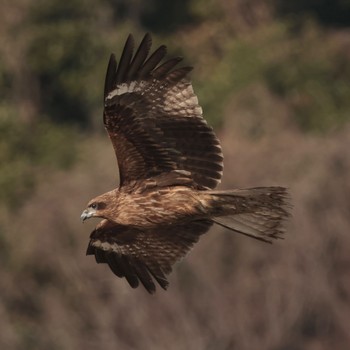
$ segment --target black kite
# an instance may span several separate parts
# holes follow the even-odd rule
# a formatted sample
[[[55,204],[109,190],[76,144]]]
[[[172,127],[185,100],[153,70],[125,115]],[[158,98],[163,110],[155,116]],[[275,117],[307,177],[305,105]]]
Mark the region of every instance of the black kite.
[[[146,34],[134,56],[134,38],[129,35],[119,62],[111,55],[106,76],[104,92],[104,124],[113,145],[118,161],[120,180],[120,187],[91,200],[81,216],[83,220],[93,217],[103,218],[91,235],[86,255],[95,255],[97,263],[106,263],[117,276],[126,278],[131,287],[136,288],[140,281],[149,293],[155,292],[155,280],[164,290],[169,285],[166,276],[171,272],[173,264],[184,256],[205,232],[215,223],[242,234],[267,242],[275,238],[280,238],[283,232],[282,222],[288,215],[286,210],[287,196],[286,189],[281,187],[265,187],[224,191],[213,190],[221,180],[223,169],[223,157],[219,140],[203,118],[202,111],[187,75],[193,68],[176,66],[183,59],[176,57],[163,61],[166,54],[166,46],[161,46],[150,55],[151,37]]]

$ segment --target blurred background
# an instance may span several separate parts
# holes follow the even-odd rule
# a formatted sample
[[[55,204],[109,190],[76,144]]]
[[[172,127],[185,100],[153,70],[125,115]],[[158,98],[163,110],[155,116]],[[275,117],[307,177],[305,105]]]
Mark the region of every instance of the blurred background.
[[[2,0],[0,6],[0,349],[230,349],[309,350],[350,348],[350,62],[350,2],[346,0],[315,0],[286,2],[282,0],[151,0],[74,0],[67,2],[59,0]],[[141,288],[132,290],[124,280],[115,278],[106,266],[96,264],[93,257],[84,256],[89,235],[98,221],[81,224],[80,215],[89,199],[118,185],[117,168],[113,151],[102,125],[102,107],[104,76],[110,52],[119,55],[128,34],[132,32],[139,43],[146,31],[153,34],[155,46],[165,43],[172,55],[184,55],[186,64],[193,65],[192,80],[207,119],[221,139],[225,158],[225,169],[222,188],[280,185],[289,187],[294,207],[285,240],[268,245],[216,228],[205,234],[186,259],[174,267],[168,292],[160,290],[151,297]]]

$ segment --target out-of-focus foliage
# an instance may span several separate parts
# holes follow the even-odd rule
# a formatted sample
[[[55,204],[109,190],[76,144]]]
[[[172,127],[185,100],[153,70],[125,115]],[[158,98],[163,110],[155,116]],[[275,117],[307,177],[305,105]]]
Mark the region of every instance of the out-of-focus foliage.
[[[146,6],[137,0],[128,2],[107,0],[98,5],[93,0],[76,0],[67,3],[56,0],[48,2],[19,0],[20,5],[7,5],[21,11],[20,19],[12,18],[4,29],[3,47],[4,55],[0,72],[0,85],[4,91],[3,99],[26,101],[30,108],[20,113],[37,119],[42,114],[55,122],[67,122],[77,124],[84,129],[96,121],[96,113],[101,111],[102,103],[101,89],[106,63],[110,51],[120,50],[128,32],[134,32],[141,40],[142,32],[149,30],[162,35],[162,41],[170,44],[173,52],[181,50],[189,64],[194,64],[196,69],[193,75],[195,86],[207,117],[216,125],[220,125],[222,118],[222,107],[232,95],[253,85],[264,84],[290,107],[290,118],[305,131],[320,130],[326,131],[339,125],[347,118],[350,63],[346,34],[331,31],[313,22],[308,5],[298,5],[298,11],[304,14],[302,23],[295,29],[296,19],[282,20],[274,17],[274,7],[268,2],[237,0],[231,4],[223,0],[218,2],[197,0],[178,2],[151,2]],[[294,6],[284,8],[284,13],[293,13]],[[340,11],[341,3],[335,3],[333,12]],[[276,12],[282,6],[276,1]],[[13,42],[15,36],[18,40]]]
[[[64,1],[4,0],[0,5],[0,200],[0,349],[241,349],[333,349],[348,350],[350,342],[348,329],[350,310],[349,209],[350,66],[349,1],[219,0],[146,1],[136,0],[82,0]],[[174,270],[169,291],[150,297],[142,290],[132,291],[123,280],[116,279],[107,269],[84,257],[88,236],[95,223],[80,226],[79,217],[87,201],[94,196],[117,186],[117,167],[113,150],[102,130],[102,97],[105,69],[111,52],[120,53],[128,33],[133,32],[138,43],[146,31],[153,32],[154,46],[166,43],[170,54],[185,56],[184,64],[193,65],[192,79],[206,118],[216,128],[223,145],[225,160],[224,187],[282,185],[290,187],[294,206],[293,216],[284,242],[268,247],[217,229],[204,236],[191,254]]]
[[[44,180],[50,171],[57,169],[69,169],[73,164],[77,158],[76,136],[72,130],[59,126],[55,126],[46,122],[36,123],[32,125],[27,125],[7,120],[0,119],[0,165],[1,169],[0,178],[0,201],[8,205],[15,210],[20,205],[31,195],[37,180]],[[0,118],[4,116],[5,111],[1,111]]]
[[[330,35],[318,29],[312,23],[304,28],[301,38],[291,37],[291,41],[288,45],[288,54],[282,53],[283,60],[276,54],[269,66],[265,69],[264,74],[267,84],[274,93],[282,97],[290,107],[299,126],[306,131],[318,130],[325,131],[349,121],[350,100],[346,97],[350,95],[350,50],[344,47],[345,42],[341,35]]]
[[[104,8],[97,9],[93,7],[93,2],[83,1],[62,2],[58,1],[45,2],[41,1],[36,2],[21,0],[16,3],[1,3],[4,20],[1,26],[1,46],[0,87],[1,91],[0,114],[1,149],[0,160],[1,167],[0,180],[0,203],[15,207],[23,203],[33,191],[38,181],[44,178],[42,174],[48,174],[51,169],[66,169],[73,165],[77,157],[77,142],[79,138],[73,130],[75,126],[86,129],[97,112],[101,113],[101,89],[105,67],[99,57],[108,56],[105,47],[106,41],[100,41],[95,31]]]
[[[77,0],[66,2],[55,0],[48,3],[44,1],[33,2],[28,15],[28,24],[31,35],[31,40],[27,48],[27,60],[28,68],[37,80],[38,92],[40,99],[40,108],[52,119],[57,122],[67,122],[79,124],[84,127],[88,125],[94,105],[101,103],[100,88],[102,81],[102,72],[99,63],[101,57],[106,56],[106,41],[102,40],[96,35],[98,31],[99,10],[94,7],[95,1],[81,1]],[[100,74],[100,85],[96,78]]]
[[[343,26],[348,27],[350,24],[350,2],[347,0],[310,0],[306,1],[300,0],[291,1],[277,0],[276,5],[277,11],[281,14],[288,17],[293,17],[294,20],[300,23],[305,19],[305,16],[311,16],[321,22],[323,25],[341,27]]]
[[[348,40],[340,33],[331,35],[312,23],[307,23],[303,29],[295,36],[289,22],[277,21],[267,25],[261,30],[234,40],[226,36],[214,49],[218,54],[210,64],[209,73],[206,69],[201,76],[198,92],[206,114],[215,123],[220,124],[222,112],[222,108],[229,97],[238,92],[258,84],[262,84],[268,88],[289,107],[291,121],[305,131],[326,131],[341,125],[350,119],[349,113],[350,103],[348,97],[350,93],[350,51],[347,46]]]

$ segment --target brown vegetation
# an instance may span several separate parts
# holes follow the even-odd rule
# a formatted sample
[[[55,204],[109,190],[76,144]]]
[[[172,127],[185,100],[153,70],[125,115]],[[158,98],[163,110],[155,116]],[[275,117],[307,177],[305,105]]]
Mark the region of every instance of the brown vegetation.
[[[294,205],[293,214],[285,240],[269,245],[238,236],[218,228],[205,235],[187,258],[177,266],[170,280],[170,290],[151,297],[142,290],[131,290],[125,281],[114,278],[105,266],[97,266],[93,260],[84,256],[89,231],[95,223],[81,225],[79,219],[80,212],[88,198],[115,185],[115,165],[113,152],[106,138],[85,144],[83,161],[68,173],[60,172],[41,184],[35,196],[26,204],[18,215],[11,215],[3,222],[7,241],[3,256],[1,286],[2,295],[1,348],[37,348],[91,349],[101,347],[108,349],[118,348],[175,349],[181,348],[250,349],[284,349],[289,348],[326,349],[332,346],[338,349],[347,349],[350,341],[347,329],[350,311],[348,300],[350,293],[349,275],[350,261],[348,252],[350,247],[349,196],[350,159],[348,152],[349,128],[328,137],[307,137],[295,131],[286,130],[253,142],[241,137],[230,127],[221,136],[226,157],[224,187],[283,184],[290,187]],[[241,117],[234,111],[235,118]]]

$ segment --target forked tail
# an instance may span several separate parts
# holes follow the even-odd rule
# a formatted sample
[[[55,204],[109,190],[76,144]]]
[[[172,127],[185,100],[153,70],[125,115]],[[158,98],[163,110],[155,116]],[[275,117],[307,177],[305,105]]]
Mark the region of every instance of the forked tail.
[[[290,215],[288,210],[291,206],[289,202],[289,196],[287,190],[282,187],[257,187],[259,188],[241,189],[226,191],[209,191],[213,200],[211,204],[212,210],[210,214],[212,221],[226,228],[239,233],[265,242],[271,243],[273,239],[282,238],[284,231],[283,223]]]

